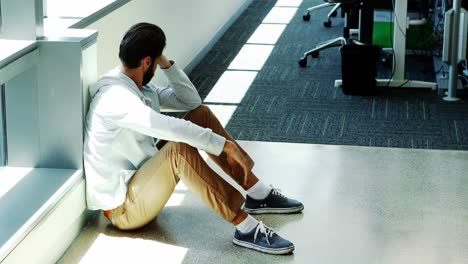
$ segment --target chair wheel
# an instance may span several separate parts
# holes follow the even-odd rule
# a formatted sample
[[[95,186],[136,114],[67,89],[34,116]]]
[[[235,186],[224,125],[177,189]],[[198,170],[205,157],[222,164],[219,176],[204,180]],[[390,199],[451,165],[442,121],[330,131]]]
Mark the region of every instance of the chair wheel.
[[[325,26],[323,27],[328,27],[328,28],[332,26],[332,21],[330,20],[326,20],[328,21],[324,21],[323,25]]]
[[[306,15],[303,15],[303,20],[306,21],[310,21],[311,16],[310,15],[308,12]]]
[[[338,11],[335,11],[332,13],[331,14],[332,17],[336,17],[338,13],[336,12]]]
[[[318,58],[319,56],[319,52],[317,51],[311,53],[312,58]]]
[[[300,59],[298,63],[299,63],[300,67],[306,67],[307,65],[307,59],[308,58],[304,57]]]

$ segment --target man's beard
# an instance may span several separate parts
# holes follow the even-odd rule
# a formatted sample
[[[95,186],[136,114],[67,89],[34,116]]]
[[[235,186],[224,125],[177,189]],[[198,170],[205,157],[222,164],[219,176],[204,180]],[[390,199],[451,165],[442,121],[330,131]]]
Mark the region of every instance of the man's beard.
[[[150,82],[154,75],[153,67],[154,65],[154,60],[153,60],[149,68],[148,69],[145,73],[143,79],[142,85],[144,86],[148,84]]]

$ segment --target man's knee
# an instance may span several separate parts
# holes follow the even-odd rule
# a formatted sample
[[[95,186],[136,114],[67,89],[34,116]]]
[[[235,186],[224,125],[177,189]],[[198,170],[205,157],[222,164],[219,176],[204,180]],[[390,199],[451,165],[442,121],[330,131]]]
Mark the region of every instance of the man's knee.
[[[208,106],[201,104],[201,105],[194,109],[195,112],[195,110],[198,111],[208,111],[210,110]]]
[[[173,154],[180,154],[184,156],[185,155],[189,154],[193,154],[196,152],[198,152],[197,149],[185,143],[179,142],[169,142],[167,145],[168,150]]]
[[[190,121],[198,125],[205,127],[208,125],[209,120],[213,119],[214,116],[209,107],[204,105],[200,105],[200,106],[190,111],[184,118],[185,119]]]
[[[202,115],[203,116],[208,115],[212,115],[212,113],[209,107],[205,105],[201,105],[191,111],[191,113],[198,115]]]

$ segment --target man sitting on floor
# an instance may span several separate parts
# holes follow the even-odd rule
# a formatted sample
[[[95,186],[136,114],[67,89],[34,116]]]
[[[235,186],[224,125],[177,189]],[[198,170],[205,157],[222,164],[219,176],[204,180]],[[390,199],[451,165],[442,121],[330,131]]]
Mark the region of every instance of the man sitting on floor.
[[[302,203],[284,196],[276,189],[263,183],[251,172],[254,162],[226,131],[208,107],[201,105],[201,99],[197,91],[186,75],[175,62],[167,59],[163,53],[166,43],[165,34],[157,25],[140,23],[130,27],[121,41],[119,55],[122,65],[99,79],[90,91],[92,100],[87,117],[84,150],[88,208],[92,210],[102,210],[115,227],[124,230],[136,229],[145,225],[155,218],[168,200],[180,179],[212,209],[227,221],[236,226],[233,242],[241,246],[272,254],[286,254],[294,251],[294,245],[248,214],[265,213],[290,213],[301,212],[304,207]],[[246,198],[210,168],[200,155],[198,149],[206,151],[211,159],[248,192]],[[169,81],[168,87],[159,87],[149,83],[159,65]],[[160,109],[169,109],[190,111],[183,119],[160,115]],[[155,146],[155,138],[162,140]]]

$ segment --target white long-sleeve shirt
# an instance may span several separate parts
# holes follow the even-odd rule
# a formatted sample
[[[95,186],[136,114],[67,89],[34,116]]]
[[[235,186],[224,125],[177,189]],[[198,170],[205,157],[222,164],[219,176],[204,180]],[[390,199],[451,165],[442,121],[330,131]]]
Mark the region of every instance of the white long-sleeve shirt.
[[[212,132],[211,129],[201,127],[185,120],[160,114],[160,109],[185,110],[191,110],[201,105],[201,100],[195,88],[186,75],[174,62],[170,68],[162,70],[169,81],[168,87],[159,87],[152,84],[145,85],[141,91],[132,80],[118,69],[112,71],[102,77],[89,89],[92,99],[86,121],[85,128],[84,161],[86,180],[86,187],[87,207],[92,210],[109,210],[120,206],[125,200],[127,189],[127,185],[133,174],[141,165],[158,151],[154,145],[154,138],[185,143],[218,156],[222,152],[225,142],[225,138]]]

